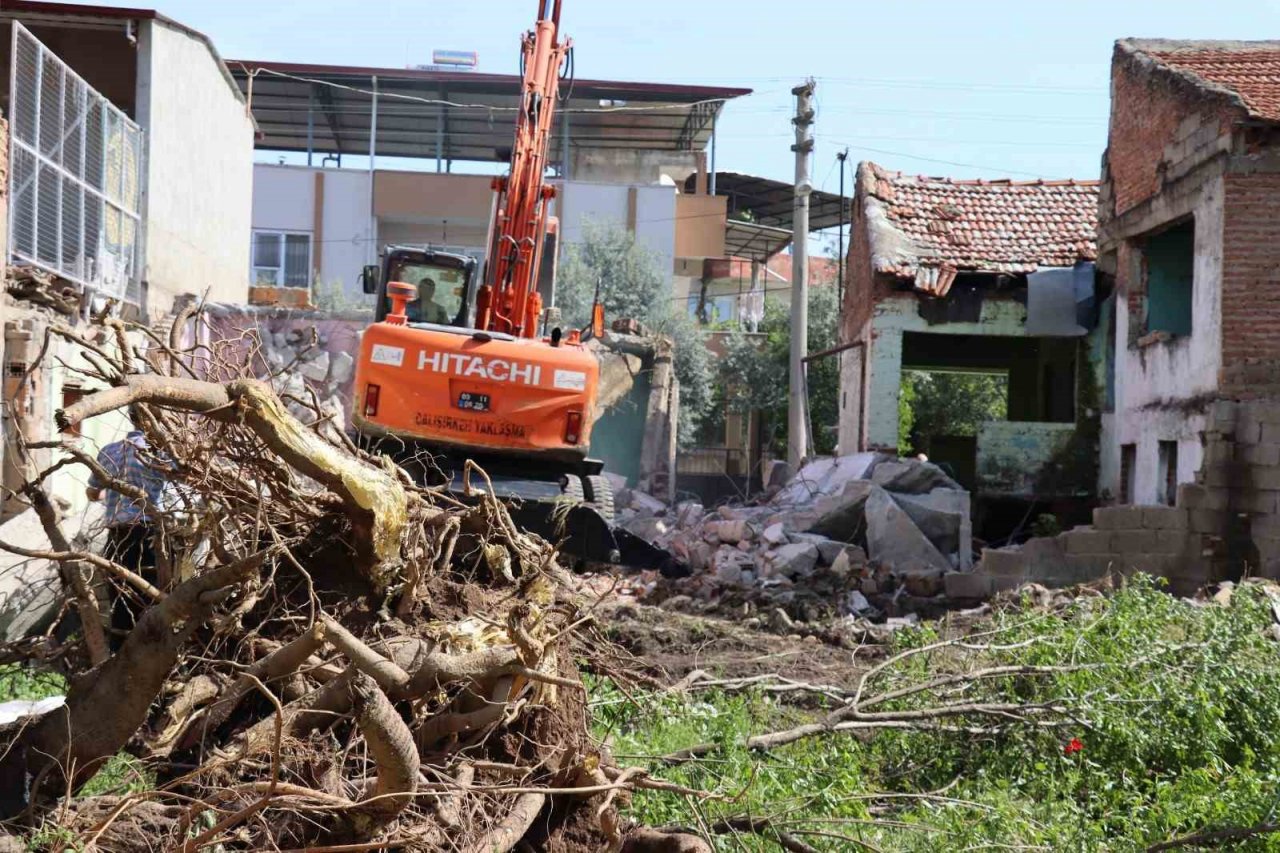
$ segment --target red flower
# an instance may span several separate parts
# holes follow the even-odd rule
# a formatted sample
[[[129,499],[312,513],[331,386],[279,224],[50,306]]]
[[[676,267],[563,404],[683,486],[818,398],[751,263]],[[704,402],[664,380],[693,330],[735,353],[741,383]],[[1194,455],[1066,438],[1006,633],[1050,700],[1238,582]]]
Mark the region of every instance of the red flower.
[[[1084,746],[1081,740],[1077,738],[1073,738],[1064,746],[1064,754],[1070,756],[1083,750]]]

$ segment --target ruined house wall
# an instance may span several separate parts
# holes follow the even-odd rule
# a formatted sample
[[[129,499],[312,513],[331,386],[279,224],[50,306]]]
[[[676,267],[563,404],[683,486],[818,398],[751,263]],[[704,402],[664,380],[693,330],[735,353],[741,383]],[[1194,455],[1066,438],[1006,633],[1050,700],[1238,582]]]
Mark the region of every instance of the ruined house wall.
[[[1230,133],[1231,122],[1239,112],[1220,99],[1208,99],[1194,83],[1155,66],[1150,60],[1133,55],[1117,44],[1113,57],[1111,81],[1112,105],[1109,128],[1104,195],[1101,203],[1103,221],[1114,218],[1161,193],[1169,181],[1178,177],[1179,162],[1188,158],[1187,141],[1193,139],[1192,150]]]
[[[1225,176],[1236,108],[1190,82],[1118,47],[1113,63],[1111,127],[1100,198],[1099,239],[1100,267],[1114,275],[1116,287],[1116,398],[1110,445],[1102,452],[1114,462],[1118,460],[1123,446],[1134,446],[1132,503],[1156,504],[1164,473],[1159,466],[1159,442],[1178,442],[1177,483],[1190,483],[1202,462],[1201,432],[1205,430],[1205,402],[1217,396],[1223,360],[1223,245]],[[1195,224],[1191,335],[1156,340],[1144,335],[1145,279],[1141,249],[1143,237],[1191,217]],[[1114,495],[1123,494],[1121,465],[1107,464],[1100,488]]]
[[[1222,390],[1225,395],[1243,398],[1277,395],[1280,390],[1280,173],[1253,170],[1259,163],[1246,160],[1234,165],[1224,179],[1224,221],[1222,251]]]
[[[863,207],[860,197],[853,206],[850,246],[847,254],[846,283],[840,321],[840,343],[862,342],[864,348],[844,351],[841,355],[840,370],[840,405],[837,443],[843,454],[865,449],[868,443],[869,407],[867,388],[870,367],[868,357],[872,345],[870,325],[871,314],[875,299],[875,282]]]
[[[901,384],[903,340],[904,332],[926,332],[932,334],[979,335],[1014,337],[1026,337],[1026,307],[1020,303],[1006,299],[990,299],[983,302],[979,322],[955,322],[930,325],[919,313],[919,297],[909,293],[880,299],[874,303],[870,323],[870,343],[866,350],[869,363],[869,378],[866,399],[869,446],[896,448],[899,439],[898,402]]]
[[[1091,581],[1112,574],[1127,576],[1139,571],[1169,580],[1171,592],[1189,594],[1204,584],[1251,575],[1280,579],[1280,402],[1264,400],[1238,402],[1220,398],[1205,405],[1202,464],[1191,482],[1179,486],[1175,507],[1130,505],[1101,507],[1094,511],[1094,523],[1051,538],[1034,539],[1020,547],[986,551],[976,571],[989,591],[1015,587],[1026,582],[1066,585]]]

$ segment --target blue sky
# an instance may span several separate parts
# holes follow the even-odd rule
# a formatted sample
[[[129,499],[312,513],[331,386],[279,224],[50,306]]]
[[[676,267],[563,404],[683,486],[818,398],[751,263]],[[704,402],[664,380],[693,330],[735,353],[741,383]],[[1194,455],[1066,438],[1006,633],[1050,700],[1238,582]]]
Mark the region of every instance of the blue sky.
[[[866,159],[909,172],[960,177],[1097,177],[1106,135],[1110,54],[1118,37],[1221,38],[1280,38],[1279,0],[1108,0],[977,0],[967,3],[930,1],[794,0],[788,4],[748,0],[564,0],[563,30],[576,41],[577,74],[581,77],[746,86],[756,94],[730,103],[721,122],[717,167],[788,180],[792,174],[791,87],[808,75],[817,78],[817,147],[813,169],[816,185],[836,190],[835,152],[849,145],[851,161]],[[535,17],[535,0],[367,0],[360,2],[325,0],[154,0],[155,8],[212,36],[224,57],[395,67],[429,62],[432,48],[477,50],[482,72],[516,72],[518,39]]]

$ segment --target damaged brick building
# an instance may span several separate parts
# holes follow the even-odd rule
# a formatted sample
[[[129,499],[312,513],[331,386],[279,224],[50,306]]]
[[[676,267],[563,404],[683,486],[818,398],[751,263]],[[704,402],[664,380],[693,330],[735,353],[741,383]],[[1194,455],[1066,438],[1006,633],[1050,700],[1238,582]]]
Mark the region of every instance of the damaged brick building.
[[[1000,587],[1029,579],[1071,582],[1113,571],[1141,570],[1168,577],[1178,590],[1248,572],[1274,577],[1280,573],[1280,42],[1121,40],[1113,54],[1111,119],[1099,202],[1098,267],[1118,295],[1114,317],[1115,416],[1103,428],[1102,488],[1115,504],[1095,511],[1095,524],[1015,550],[988,552],[980,567]]]
[[[1076,451],[1096,461],[1097,429],[1083,436],[1080,422],[1097,418],[1096,405],[1084,391],[1104,381],[1105,343],[1098,317],[1109,308],[1096,292],[1093,259],[1098,187],[1096,181],[961,180],[905,175],[864,161],[857,170],[847,288],[842,313],[842,340],[851,347],[842,352],[839,447],[846,453],[864,449],[896,451],[907,436],[900,435],[899,398],[908,372],[962,373],[998,377],[1007,389],[1007,416],[980,423],[975,434],[913,435],[911,444],[948,469],[976,495],[975,517],[1002,503],[1015,520],[1025,515],[1027,502],[1056,498],[1091,499],[1097,489],[1096,465],[1056,465],[1065,476],[1050,475],[1056,460]]]

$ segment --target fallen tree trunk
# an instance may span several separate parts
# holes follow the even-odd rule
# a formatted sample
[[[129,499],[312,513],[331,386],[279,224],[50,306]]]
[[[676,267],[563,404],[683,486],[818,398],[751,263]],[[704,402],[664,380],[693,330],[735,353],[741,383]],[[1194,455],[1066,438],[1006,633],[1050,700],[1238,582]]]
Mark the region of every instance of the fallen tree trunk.
[[[89,351],[87,378],[106,387],[57,413],[61,428],[125,406],[135,411],[151,447],[139,457],[170,481],[178,507],[148,505],[186,578],[161,588],[95,555],[49,554],[67,567],[88,558],[104,578],[152,600],[117,652],[97,665],[73,673],[64,708],[0,731],[0,814],[33,831],[52,816],[77,847],[108,849],[365,849],[409,845],[416,849],[509,850],[532,836],[547,844],[564,825],[601,826],[601,846],[619,840],[611,795],[596,813],[591,797],[628,786],[625,775],[578,792],[563,783],[580,776],[583,761],[599,765],[587,726],[586,701],[570,647],[575,612],[552,546],[523,532],[491,496],[468,508],[411,485],[410,477],[384,458],[366,455],[341,438],[289,415],[267,382],[247,375],[240,341],[178,350],[181,335],[149,333],[150,358],[135,349],[122,323],[107,321],[114,349],[66,331]],[[78,798],[73,795],[110,757],[126,749],[144,761],[161,784],[142,795]],[[65,445],[59,464],[95,464],[93,454]],[[104,650],[91,631],[72,642],[100,661]],[[196,363],[227,382],[204,381],[190,375]],[[71,582],[66,596],[81,601],[88,589]],[[133,372],[140,363],[175,375]]]

